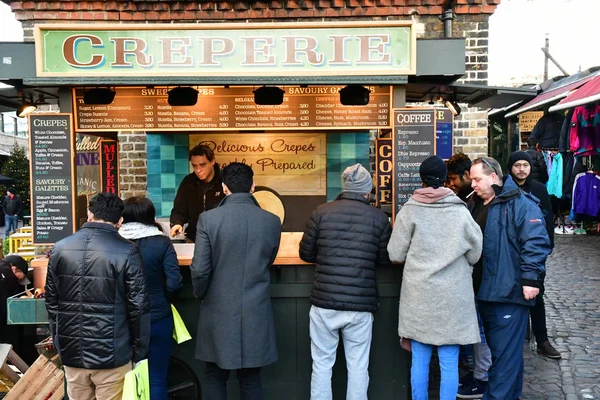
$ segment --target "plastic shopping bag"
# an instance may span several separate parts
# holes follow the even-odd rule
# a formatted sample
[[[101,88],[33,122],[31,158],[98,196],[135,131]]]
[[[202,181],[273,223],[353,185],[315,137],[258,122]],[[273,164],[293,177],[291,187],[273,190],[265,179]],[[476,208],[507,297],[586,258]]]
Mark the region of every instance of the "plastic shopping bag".
[[[175,307],[171,305],[173,317],[174,325],[173,337],[178,344],[180,344],[184,342],[192,339],[180,315]]]
[[[146,359],[139,362],[133,370],[128,372],[125,376],[122,400],[150,400],[149,374],[148,365],[148,360]]]

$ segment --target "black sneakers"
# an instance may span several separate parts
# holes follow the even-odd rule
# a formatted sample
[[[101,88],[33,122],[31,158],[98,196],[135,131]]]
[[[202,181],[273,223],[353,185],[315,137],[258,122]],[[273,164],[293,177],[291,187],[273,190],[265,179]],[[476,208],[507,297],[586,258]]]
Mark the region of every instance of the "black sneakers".
[[[543,342],[538,344],[537,347],[537,353],[542,354],[547,357],[553,359],[561,359],[562,357],[560,353],[555,349],[549,341],[545,341]]]

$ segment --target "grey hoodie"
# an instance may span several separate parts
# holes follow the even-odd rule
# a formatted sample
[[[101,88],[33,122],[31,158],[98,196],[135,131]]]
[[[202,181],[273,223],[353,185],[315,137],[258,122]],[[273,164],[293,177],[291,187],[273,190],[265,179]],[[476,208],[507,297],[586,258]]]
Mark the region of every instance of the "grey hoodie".
[[[400,299],[398,333],[402,337],[437,346],[455,344],[464,345],[481,342],[475,307],[475,300],[472,281],[472,265],[479,259],[482,249],[482,234],[479,227],[472,218],[464,202],[446,188],[432,189],[418,189],[413,196],[402,208],[397,216],[388,248],[390,259],[394,262],[405,262]]]

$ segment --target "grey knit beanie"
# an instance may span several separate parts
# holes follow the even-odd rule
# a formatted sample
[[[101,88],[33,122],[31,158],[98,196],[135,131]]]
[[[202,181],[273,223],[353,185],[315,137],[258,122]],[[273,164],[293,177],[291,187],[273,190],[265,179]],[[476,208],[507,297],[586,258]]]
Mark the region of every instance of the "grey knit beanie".
[[[342,175],[342,183],[343,191],[348,192],[353,192],[363,194],[367,194],[371,193],[372,187],[372,177],[368,170],[358,163],[345,169]]]

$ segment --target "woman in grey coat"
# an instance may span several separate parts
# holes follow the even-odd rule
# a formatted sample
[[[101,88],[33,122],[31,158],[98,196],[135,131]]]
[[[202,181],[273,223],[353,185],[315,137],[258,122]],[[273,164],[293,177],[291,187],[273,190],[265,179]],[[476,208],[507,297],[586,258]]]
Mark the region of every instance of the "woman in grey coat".
[[[450,189],[442,187],[447,175],[446,165],[440,157],[432,156],[424,161],[420,167],[420,174],[424,188],[416,190],[397,216],[388,248],[391,261],[405,264],[400,298],[398,331],[400,337],[411,339],[412,355],[411,382],[413,400],[427,399],[429,364],[433,346],[437,346],[441,372],[440,400],[455,400],[458,387],[458,361],[459,345],[478,343],[480,339],[472,280],[472,266],[479,259],[482,249],[482,234],[480,228],[472,218],[465,204]]]

